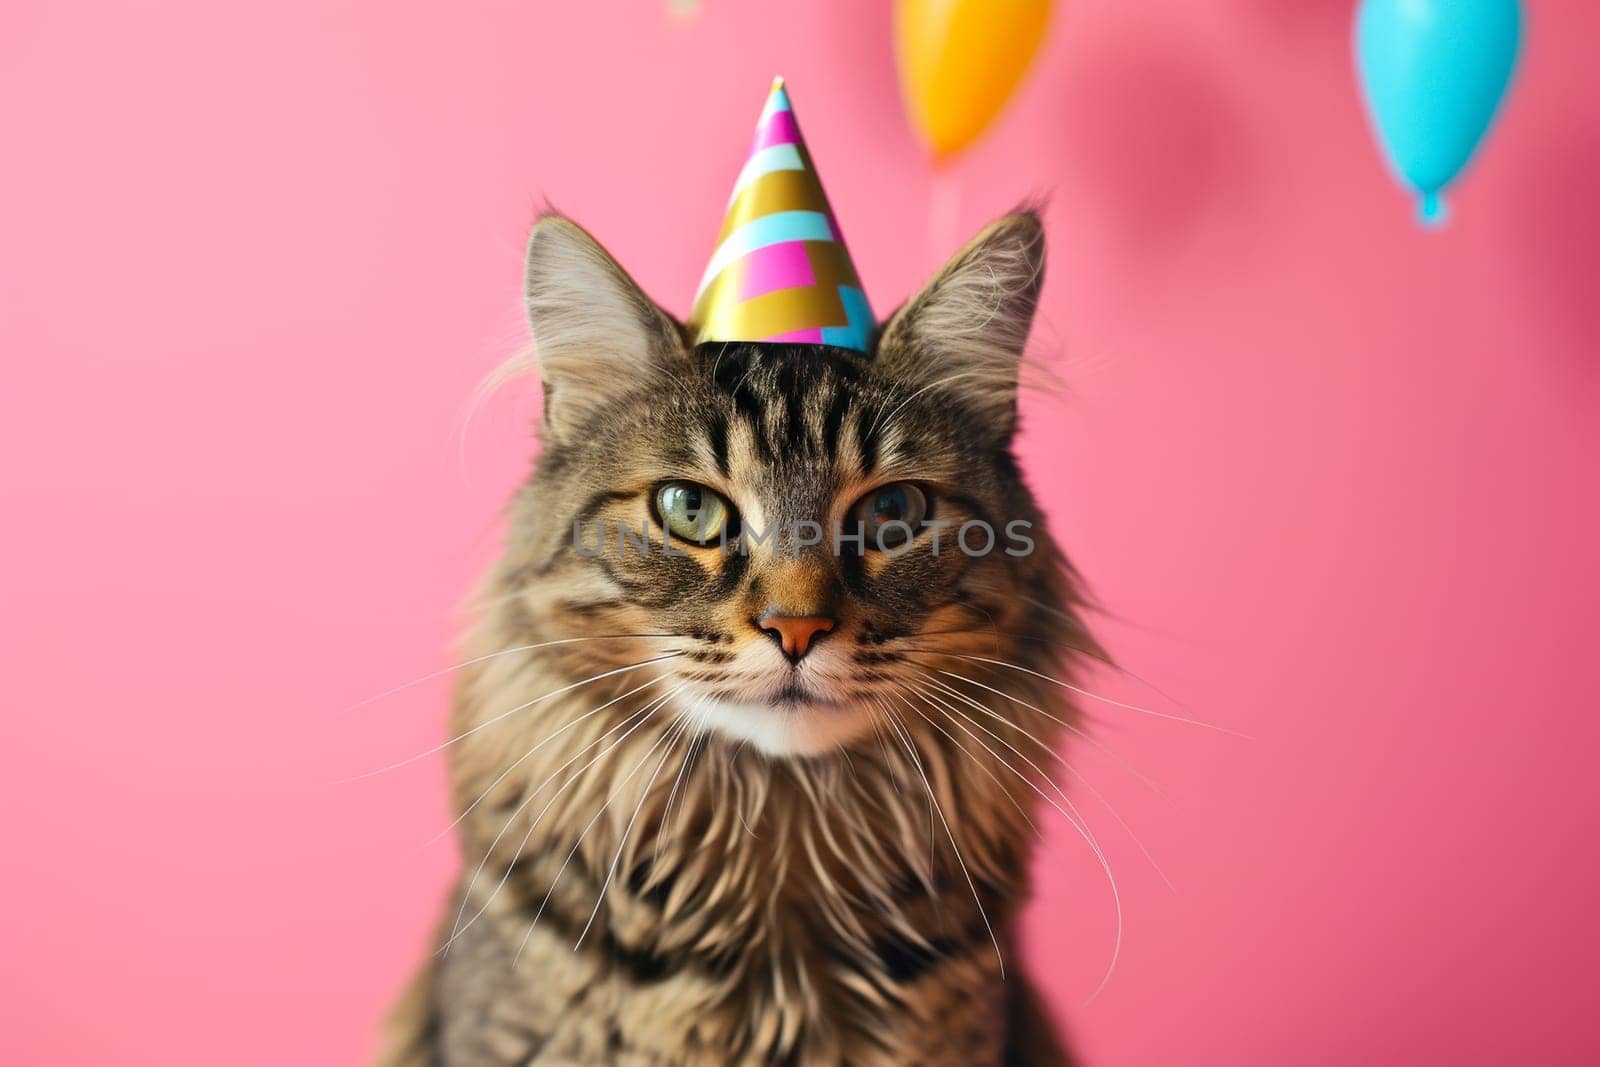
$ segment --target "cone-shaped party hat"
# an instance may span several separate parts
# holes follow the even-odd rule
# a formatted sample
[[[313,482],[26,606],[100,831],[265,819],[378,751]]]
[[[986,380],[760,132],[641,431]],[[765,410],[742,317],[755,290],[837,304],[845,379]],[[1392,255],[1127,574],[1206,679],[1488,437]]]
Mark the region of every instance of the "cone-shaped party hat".
[[[824,344],[866,353],[874,320],[858,277],[803,140],[782,79],[775,79],[758,123],[750,154],[738,177],[716,247],[697,292],[689,323],[696,342],[782,342]]]

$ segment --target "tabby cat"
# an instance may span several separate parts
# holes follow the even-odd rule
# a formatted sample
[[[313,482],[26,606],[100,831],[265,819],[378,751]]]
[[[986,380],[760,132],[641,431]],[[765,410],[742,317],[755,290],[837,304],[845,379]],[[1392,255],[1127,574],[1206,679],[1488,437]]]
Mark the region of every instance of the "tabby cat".
[[[1012,454],[1019,365],[1042,283],[1043,230],[1026,209],[993,222],[880,328],[867,355],[814,345],[689,343],[684,327],[651,301],[590,235],[560,216],[542,219],[529,242],[525,291],[545,397],[538,468],[516,497],[504,556],[488,576],[453,714],[450,775],[465,865],[429,958],[391,1015],[376,1063],[390,1067],[521,1065],[1059,1065],[1069,1058],[1019,968],[1017,914],[1026,894],[1036,806],[1056,792],[1048,773],[1061,730],[1075,728],[1066,680],[1081,656],[1096,656],[1070,569],[1049,537]]]

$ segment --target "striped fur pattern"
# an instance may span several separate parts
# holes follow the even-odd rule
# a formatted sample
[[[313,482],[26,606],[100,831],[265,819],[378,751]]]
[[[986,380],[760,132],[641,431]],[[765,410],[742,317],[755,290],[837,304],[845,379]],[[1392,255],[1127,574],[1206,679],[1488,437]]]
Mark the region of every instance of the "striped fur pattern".
[[[725,344],[695,347],[584,232],[562,218],[542,221],[530,242],[529,297],[547,400],[538,468],[515,500],[506,552],[487,579],[453,715],[450,774],[464,864],[432,953],[389,1019],[377,1063],[386,1067],[501,1067],[505,1065],[1051,1065],[1069,1062],[1020,969],[1015,929],[1041,800],[1059,796],[1049,778],[1059,734],[1076,720],[1059,680],[1071,681],[1075,655],[1099,655],[1080,621],[1071,572],[1050,539],[1010,453],[1017,363],[1037,296],[1043,257],[1039,220],[1025,211],[994,223],[885,326],[871,356],[807,346]],[[837,520],[870,488],[904,480],[925,488],[934,519],[1032,522],[1033,553],[968,555],[920,534],[903,555],[825,544],[789,552],[685,547],[674,557],[612,543],[593,556],[573,549],[573,521],[656,527],[651,491],[665,479],[687,479],[722,492],[747,526]],[[835,615],[839,624],[799,664],[788,663],[753,620],[772,604]],[[779,698],[798,685],[817,702]]]

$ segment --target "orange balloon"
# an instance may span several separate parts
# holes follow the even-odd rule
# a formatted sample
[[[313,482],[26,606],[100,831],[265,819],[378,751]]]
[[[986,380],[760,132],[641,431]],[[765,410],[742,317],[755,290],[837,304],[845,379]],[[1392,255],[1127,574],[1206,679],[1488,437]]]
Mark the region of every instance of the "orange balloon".
[[[991,124],[1019,84],[1043,38],[1051,5],[1049,0],[895,0],[895,41],[901,86],[913,127],[937,160],[944,160],[964,149]]]

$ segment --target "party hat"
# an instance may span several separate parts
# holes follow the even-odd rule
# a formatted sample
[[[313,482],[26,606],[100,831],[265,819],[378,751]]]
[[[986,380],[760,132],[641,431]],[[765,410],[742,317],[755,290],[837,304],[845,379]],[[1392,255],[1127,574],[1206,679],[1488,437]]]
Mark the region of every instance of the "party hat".
[[[701,281],[688,323],[697,342],[785,342],[829,345],[866,353],[875,320],[796,122],[783,78],[776,78],[760,116],[750,154],[737,179],[714,253]]]

